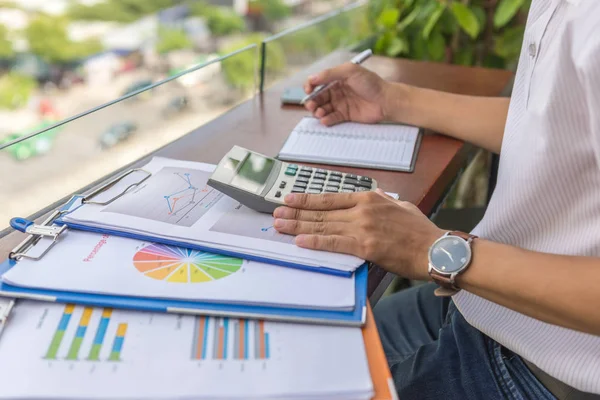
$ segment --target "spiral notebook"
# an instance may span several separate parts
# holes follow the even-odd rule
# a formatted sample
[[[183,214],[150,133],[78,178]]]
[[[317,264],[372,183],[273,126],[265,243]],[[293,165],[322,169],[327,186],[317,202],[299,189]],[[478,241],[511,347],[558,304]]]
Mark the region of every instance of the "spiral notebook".
[[[406,125],[392,124],[365,124],[348,122],[329,127],[322,125],[317,118],[305,117],[300,122],[293,130],[277,157],[283,161],[294,162],[303,162],[377,169],[412,172],[414,168],[422,133],[420,128]]]

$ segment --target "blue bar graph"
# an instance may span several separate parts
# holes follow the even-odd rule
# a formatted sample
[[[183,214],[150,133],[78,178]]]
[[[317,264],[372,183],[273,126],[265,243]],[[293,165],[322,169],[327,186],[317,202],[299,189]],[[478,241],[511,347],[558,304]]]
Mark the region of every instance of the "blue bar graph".
[[[268,359],[269,359],[270,355],[269,338],[269,333],[265,333],[264,335],[265,345],[265,358]]]
[[[249,323],[247,319],[245,319],[244,321],[243,319],[244,327],[244,358],[247,359],[248,359],[249,336]]]

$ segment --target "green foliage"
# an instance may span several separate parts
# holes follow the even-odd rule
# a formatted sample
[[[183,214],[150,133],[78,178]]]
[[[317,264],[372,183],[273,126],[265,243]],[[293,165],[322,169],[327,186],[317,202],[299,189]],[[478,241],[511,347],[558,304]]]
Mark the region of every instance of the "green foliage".
[[[24,106],[35,89],[37,84],[35,79],[12,72],[2,76],[0,79],[0,108],[13,109]]]
[[[532,0],[502,0],[495,2],[484,0],[370,0],[368,14],[372,31],[376,31],[375,53],[424,60],[452,62],[463,65],[480,65],[504,68],[513,68],[519,56],[524,30],[524,20]]]
[[[50,63],[64,63],[74,61],[96,53],[102,50],[102,45],[96,40],[90,40],[82,42],[74,42],[69,39],[67,33],[67,20],[63,18],[52,17],[45,15],[40,15],[32,20],[25,30],[25,36],[29,44],[30,51],[41,58]]]
[[[160,28],[159,31],[159,38],[156,44],[156,51],[160,54],[164,54],[176,50],[191,48],[194,45],[183,30],[174,29]]]
[[[172,6],[179,2],[175,0],[106,0],[90,5],[86,5],[73,2],[68,11],[68,15],[71,19],[78,20],[91,20],[112,21],[126,23],[132,22],[137,20],[144,16]]]
[[[8,32],[6,27],[0,24],[0,59],[8,59],[13,57],[14,51],[11,43],[7,36]]]
[[[222,69],[225,77],[229,85],[242,91],[247,91],[253,89],[256,82],[257,76],[257,53],[251,50],[248,50],[241,53],[237,54],[222,61]],[[274,73],[278,73],[284,70],[286,65],[286,61],[282,46],[278,43],[272,42],[267,46],[266,57],[267,62],[265,67],[267,72]],[[264,37],[259,34],[253,34],[240,41],[232,44],[228,47],[222,50],[222,54],[227,54],[251,44],[255,44],[260,45]]]
[[[278,21],[286,18],[291,15],[291,8],[285,4],[283,0],[254,0],[250,2],[250,7],[256,8],[260,9],[265,17],[269,21]]]
[[[207,17],[207,25],[212,34],[216,36],[224,36],[239,32],[245,31],[245,20],[233,10],[222,7],[214,7]]]

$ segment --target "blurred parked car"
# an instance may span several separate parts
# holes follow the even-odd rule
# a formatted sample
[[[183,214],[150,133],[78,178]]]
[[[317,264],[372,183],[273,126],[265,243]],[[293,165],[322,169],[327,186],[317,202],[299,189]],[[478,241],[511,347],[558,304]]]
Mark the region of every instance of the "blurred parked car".
[[[113,125],[100,136],[99,140],[101,148],[104,149],[110,148],[127,139],[137,130],[137,125],[134,123],[129,121],[118,123]]]
[[[170,118],[186,110],[189,106],[189,99],[185,96],[178,96],[171,99],[166,106],[162,111],[162,116],[165,118]]]
[[[4,150],[13,156],[17,161],[23,161],[35,156],[45,154],[51,150],[56,136],[63,128],[58,127],[32,137],[28,139],[10,146]],[[53,120],[46,120],[26,131],[16,133],[12,133],[0,138],[0,144],[4,144],[12,141],[33,132],[39,131],[55,123]]]
[[[145,88],[153,84],[152,80],[146,79],[148,80],[140,80],[133,83],[126,88],[122,94],[122,96],[124,96],[137,91]],[[142,96],[146,97],[150,95],[150,91],[146,91]],[[136,96],[132,98],[139,98],[140,94]]]

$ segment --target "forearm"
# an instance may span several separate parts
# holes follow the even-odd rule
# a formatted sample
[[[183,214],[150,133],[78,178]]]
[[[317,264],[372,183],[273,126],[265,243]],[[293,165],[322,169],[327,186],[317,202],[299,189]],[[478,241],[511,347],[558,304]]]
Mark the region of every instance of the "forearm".
[[[386,118],[396,122],[405,123],[429,129],[473,144],[499,154],[501,146],[509,105],[509,99],[500,97],[485,97],[460,95],[427,89],[418,88],[396,83],[390,83],[389,89],[386,94]]]
[[[598,287],[600,280],[600,258],[554,255],[529,251],[480,239],[473,241],[473,262],[465,272],[457,278],[458,285],[465,290],[521,313],[545,322],[600,336],[600,291]]]

